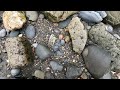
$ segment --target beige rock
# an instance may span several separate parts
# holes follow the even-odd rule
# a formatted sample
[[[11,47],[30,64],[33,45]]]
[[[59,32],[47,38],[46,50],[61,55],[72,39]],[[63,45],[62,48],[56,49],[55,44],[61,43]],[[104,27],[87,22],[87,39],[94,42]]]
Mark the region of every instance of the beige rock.
[[[34,74],[34,76],[40,79],[44,79],[45,75],[44,72],[40,71],[41,70],[36,70]]]
[[[85,46],[87,39],[87,33],[85,29],[84,31],[84,26],[83,25],[78,17],[73,17],[67,28],[68,29],[72,40],[73,50],[78,53],[80,54],[83,50]]]
[[[46,11],[44,12],[46,17],[47,17],[53,22],[57,22],[65,20],[65,19],[74,14],[78,12],[79,11]]]
[[[11,31],[14,30],[22,28],[23,26],[26,22],[26,18],[24,12],[20,11],[5,11],[3,14],[3,22],[4,26],[6,29]]]
[[[120,11],[106,11],[107,15],[106,20],[113,25],[115,25],[120,24]]]
[[[5,44],[7,52],[8,57],[8,61],[9,65],[13,68],[14,66],[14,68],[23,66],[27,65],[31,62],[33,58],[31,57],[33,57],[32,54],[33,56],[30,43],[25,39],[27,38],[21,37],[10,37],[12,38],[7,38]]]

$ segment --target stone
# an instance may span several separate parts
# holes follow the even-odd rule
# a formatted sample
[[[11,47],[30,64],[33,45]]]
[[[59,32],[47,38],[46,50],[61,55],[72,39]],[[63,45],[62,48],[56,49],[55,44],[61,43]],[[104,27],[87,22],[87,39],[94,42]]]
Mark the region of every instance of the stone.
[[[14,76],[18,76],[16,75],[20,74],[20,69],[17,68],[13,68],[11,71],[11,75]]]
[[[35,47],[35,51],[38,57],[42,60],[44,60],[50,57],[52,54],[51,50],[45,45],[41,44],[38,44],[36,48]]]
[[[83,25],[78,17],[73,17],[67,28],[68,29],[72,40],[73,50],[79,54],[82,52],[85,46],[87,39],[87,32],[88,31],[84,30],[84,26]]]
[[[54,34],[51,34],[49,38],[48,44],[52,46],[53,46],[55,42],[57,39]]]
[[[118,39],[120,39],[120,36],[118,34],[114,34],[112,35]]]
[[[28,26],[27,27],[25,31],[25,36],[26,34],[27,38],[32,39],[34,38],[36,34],[36,30],[34,26],[30,25]]]
[[[106,27],[106,31],[110,32],[108,33],[113,33],[113,27],[111,25],[107,24]]]
[[[112,25],[116,25],[120,24],[120,16],[119,18],[120,14],[120,11],[106,11],[107,15],[107,17],[105,18],[107,22],[111,24]]]
[[[78,16],[82,19],[87,22],[96,23],[98,23],[102,21],[103,19],[100,15],[100,14],[94,11],[80,11]]]
[[[79,11],[44,11],[45,16],[50,20],[53,22],[58,22],[62,21],[66,19],[70,16],[78,12]]]
[[[5,29],[1,29],[0,32],[0,36],[1,38],[6,36],[6,32],[7,33]]]
[[[98,78],[97,79],[102,77],[102,76],[108,72],[109,72],[110,68],[111,61],[111,57],[110,53],[109,53],[100,47],[99,47],[95,45],[91,45],[87,47],[86,47],[83,52],[82,54],[85,62],[86,67],[90,73],[94,78]]]
[[[70,37],[69,36],[65,36],[65,41],[66,43],[70,41]]]
[[[83,79],[88,79],[87,75],[85,74],[87,73],[82,73],[82,75],[80,77]]]
[[[38,44],[36,43],[32,44],[33,47],[36,48]]]
[[[112,62],[113,60],[112,64],[112,67],[110,68],[115,69],[120,69],[120,40],[115,37],[108,32],[107,33],[105,24],[101,23],[99,24],[98,24],[94,26],[93,26],[89,32],[89,37],[92,41],[100,46],[109,52],[110,52],[110,53],[112,57]]]
[[[45,76],[45,79],[54,79],[54,77],[51,73],[47,72]]]
[[[58,27],[62,29],[66,28],[70,22],[72,18],[67,18],[66,20],[59,22]]]
[[[17,37],[19,35],[20,31],[18,30],[14,30],[16,31],[11,31],[9,35],[9,37]]]
[[[77,77],[81,75],[82,73],[82,72],[81,68],[79,68],[75,66],[68,66],[67,69],[66,73],[66,77],[69,79],[72,79]]]
[[[40,79],[44,79],[45,75],[46,74],[42,71],[38,70],[36,70],[34,74],[34,76]]]
[[[107,15],[108,14],[104,11],[97,11],[95,12],[99,13],[102,18],[105,18]]]
[[[23,11],[5,11],[3,14],[3,22],[5,29],[9,30],[10,31],[11,31],[22,28],[25,23],[26,23],[26,19],[25,14]]]
[[[36,21],[38,17],[38,12],[36,11],[26,11],[26,15],[30,21]]]
[[[7,38],[5,44],[6,49],[8,57],[9,64],[12,68],[16,68],[20,67],[25,66],[31,63],[33,59],[33,55],[31,47],[31,45],[28,40],[24,37],[9,37],[11,38]]]
[[[63,70],[63,66],[54,61],[50,61],[50,65],[54,71],[59,70],[57,71],[62,71]]]
[[[61,40],[60,43],[61,45],[65,45],[65,41],[63,40]]]
[[[54,45],[53,48],[53,49],[55,52],[59,50],[59,46]]]

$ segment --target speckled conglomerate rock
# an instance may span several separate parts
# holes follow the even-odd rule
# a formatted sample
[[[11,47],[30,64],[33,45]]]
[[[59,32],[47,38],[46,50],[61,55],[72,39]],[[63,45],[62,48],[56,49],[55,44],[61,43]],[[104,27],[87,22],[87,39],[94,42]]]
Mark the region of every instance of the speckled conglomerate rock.
[[[31,49],[31,45],[30,44],[25,37],[10,37],[12,38],[7,38],[5,44],[8,57],[9,65],[12,67],[21,67],[27,65],[31,62],[32,62],[32,56],[33,58],[32,54],[33,56]]]
[[[85,29],[84,31],[84,25],[83,25],[78,17],[73,17],[67,28],[68,29],[72,40],[73,50],[79,54],[81,54],[81,53],[83,50],[85,46],[87,39],[87,33]]]
[[[12,31],[18,29],[22,28],[23,26],[26,22],[26,20],[25,13],[21,11],[5,11],[3,14],[3,22],[5,29]]]
[[[70,16],[78,12],[79,11],[45,11],[44,13],[47,18],[53,22],[59,22],[64,20]]]

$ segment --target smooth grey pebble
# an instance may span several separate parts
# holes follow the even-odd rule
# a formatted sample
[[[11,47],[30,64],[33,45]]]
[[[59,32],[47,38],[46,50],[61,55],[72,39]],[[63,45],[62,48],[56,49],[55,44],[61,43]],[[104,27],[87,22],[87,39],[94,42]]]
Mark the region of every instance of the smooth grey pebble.
[[[97,11],[95,12],[99,13],[102,18],[105,18],[107,15],[108,14],[104,11]]]
[[[80,11],[78,16],[87,22],[99,23],[100,22],[103,20],[99,13],[98,13],[94,11]]]
[[[16,76],[20,74],[20,69],[14,68],[11,70],[11,75],[14,76]]]
[[[50,61],[50,65],[54,71],[59,70],[57,71],[62,71],[63,70],[63,66],[54,61]]]
[[[11,31],[9,35],[9,37],[17,37],[18,36],[20,31],[18,30],[14,31]]]
[[[61,45],[65,45],[65,41],[64,40],[60,40],[60,43]]]
[[[25,31],[25,35],[26,33],[27,38],[31,39],[35,37],[36,31],[35,27],[31,25],[27,26],[27,27]]]

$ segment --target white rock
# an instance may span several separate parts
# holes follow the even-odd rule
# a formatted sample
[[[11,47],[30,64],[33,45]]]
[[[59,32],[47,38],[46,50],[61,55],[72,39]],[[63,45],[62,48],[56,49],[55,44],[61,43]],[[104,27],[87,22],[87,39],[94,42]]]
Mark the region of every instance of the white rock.
[[[38,17],[38,15],[37,11],[26,11],[26,16],[30,19],[28,20],[35,21],[36,21]]]
[[[6,31],[7,30],[3,29],[1,30],[0,31],[0,37],[4,37],[6,35]]]

